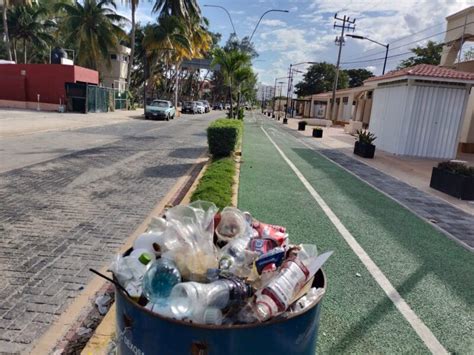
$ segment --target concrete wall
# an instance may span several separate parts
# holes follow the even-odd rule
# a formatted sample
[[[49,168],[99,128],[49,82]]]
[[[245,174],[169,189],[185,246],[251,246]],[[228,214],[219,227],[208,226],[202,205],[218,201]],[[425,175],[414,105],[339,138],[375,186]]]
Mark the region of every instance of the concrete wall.
[[[37,102],[37,95],[40,95],[40,102],[54,104],[59,104],[60,99],[64,103],[66,94],[65,87],[65,82],[85,82],[93,84],[98,84],[98,72],[88,69],[76,66],[49,64],[4,64],[0,66],[0,100],[32,102]]]

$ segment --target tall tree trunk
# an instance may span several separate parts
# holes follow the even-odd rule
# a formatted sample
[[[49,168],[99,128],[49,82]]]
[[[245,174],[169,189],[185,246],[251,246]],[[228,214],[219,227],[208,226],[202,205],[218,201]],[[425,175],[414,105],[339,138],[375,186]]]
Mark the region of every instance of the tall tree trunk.
[[[23,39],[23,48],[24,60],[24,64],[27,64],[27,50],[26,39]]]
[[[233,107],[232,90],[232,82],[230,82],[229,88],[229,92],[230,108],[230,117],[228,117],[234,119],[233,111]]]
[[[14,58],[15,63],[18,63],[17,53],[16,46],[16,42],[14,39],[12,42],[13,46],[13,50]]]
[[[236,115],[238,119],[239,118],[240,108],[241,102],[240,104],[241,99],[241,95],[240,88],[239,88],[237,100],[237,111]]]
[[[7,49],[9,61],[12,61],[12,53],[9,38],[8,27],[7,18],[7,14],[8,0],[4,0],[3,3],[2,17],[3,21],[3,25],[5,40],[5,42]]]
[[[126,87],[127,92],[130,88],[131,74],[133,66],[134,57],[135,49],[135,41],[136,25],[135,21],[136,9],[136,1],[132,0],[131,3],[131,52],[128,64],[127,80]]]

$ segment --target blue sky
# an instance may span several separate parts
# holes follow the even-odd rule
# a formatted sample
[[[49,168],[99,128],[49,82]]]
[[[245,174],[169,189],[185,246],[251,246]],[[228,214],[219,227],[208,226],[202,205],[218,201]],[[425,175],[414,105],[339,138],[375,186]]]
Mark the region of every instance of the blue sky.
[[[211,31],[222,33],[224,42],[233,30],[225,12],[220,9],[202,6],[208,4],[224,6],[229,10],[239,37],[250,35],[262,13],[270,9],[289,9],[289,13],[271,12],[264,17],[253,39],[259,56],[254,62],[254,67],[259,75],[259,81],[273,85],[274,79],[286,75],[289,64],[306,61],[327,61],[335,64],[337,56],[337,48],[333,42],[340,31],[333,28],[334,12],[356,18],[356,34],[363,35],[383,43],[390,43],[391,50],[388,56],[396,56],[388,59],[387,69],[393,69],[401,59],[408,57],[409,48],[425,42],[429,39],[440,41],[444,39],[444,34],[437,34],[446,30],[445,17],[474,4],[474,0],[284,0],[208,0],[199,2],[203,15],[209,19]],[[381,74],[384,54],[385,49],[370,42],[346,38],[346,43],[342,51],[342,62],[358,62],[343,64],[341,68],[367,68],[377,74]],[[144,23],[153,21],[156,16],[151,13],[152,2],[141,0],[137,14],[138,20]],[[119,4],[119,12],[129,18],[129,9]]]

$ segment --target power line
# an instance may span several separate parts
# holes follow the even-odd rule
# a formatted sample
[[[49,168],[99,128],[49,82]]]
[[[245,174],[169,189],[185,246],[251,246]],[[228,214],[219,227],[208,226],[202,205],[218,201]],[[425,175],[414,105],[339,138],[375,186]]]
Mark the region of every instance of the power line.
[[[383,60],[386,58],[384,57],[380,57],[378,58],[365,60],[357,61],[346,62],[340,63],[343,65],[359,63],[365,63],[378,61]],[[387,59],[393,58],[409,54],[413,54],[411,53],[413,52],[410,51],[406,52],[394,55],[388,56]]]
[[[391,42],[390,44],[393,44],[401,41],[407,38],[411,37],[429,30],[439,26],[445,23],[443,22],[441,22],[437,24],[424,29],[419,31],[400,38]],[[363,55],[358,57],[352,58],[354,59],[358,59],[372,56],[380,53],[381,52],[377,53],[376,53],[368,55]],[[374,51],[375,51],[379,48],[376,48],[369,50],[362,53],[362,54],[367,53]]]
[[[436,33],[432,35],[421,38],[396,47],[390,48],[391,51],[405,47],[412,44],[417,43],[424,40],[429,39],[438,35],[447,33],[447,32],[451,31],[464,27],[464,23],[463,25],[458,26],[451,29]],[[352,58],[355,59],[360,59],[377,55],[385,53],[383,51],[379,51],[379,52],[369,55],[360,57]],[[470,21],[466,25],[474,23],[474,21]],[[342,64],[353,63],[351,62],[343,62]]]

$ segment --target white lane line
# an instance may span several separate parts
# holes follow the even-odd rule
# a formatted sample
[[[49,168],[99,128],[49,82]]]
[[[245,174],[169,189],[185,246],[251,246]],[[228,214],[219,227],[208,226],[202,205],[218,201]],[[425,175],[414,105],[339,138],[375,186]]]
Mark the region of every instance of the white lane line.
[[[336,228],[347,243],[365,266],[369,272],[403,316],[433,354],[448,354],[448,352],[438,340],[431,331],[415,313],[397,291],[380,269],[360,245],[313,187],[306,179],[301,172],[292,162],[278,146],[263,127],[261,125],[261,129],[285,161],[290,167],[318,204]]]

